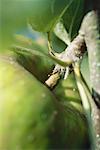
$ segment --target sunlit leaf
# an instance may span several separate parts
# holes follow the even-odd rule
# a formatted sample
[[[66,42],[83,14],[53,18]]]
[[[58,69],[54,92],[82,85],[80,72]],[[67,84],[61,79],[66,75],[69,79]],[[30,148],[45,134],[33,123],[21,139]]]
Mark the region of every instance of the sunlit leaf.
[[[61,21],[57,23],[54,29],[54,32],[56,36],[60,39],[67,45],[71,44],[70,43],[70,39],[66,29],[65,28],[62,22]]]

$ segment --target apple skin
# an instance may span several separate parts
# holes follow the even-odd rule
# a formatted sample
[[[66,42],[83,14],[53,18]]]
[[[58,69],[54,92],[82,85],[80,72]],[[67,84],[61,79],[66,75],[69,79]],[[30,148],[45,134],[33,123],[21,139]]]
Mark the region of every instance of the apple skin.
[[[27,149],[31,150],[36,149],[46,149],[50,143],[49,135],[55,127],[54,126],[55,118],[57,110],[57,108],[54,101],[55,101],[53,96],[46,87],[45,87],[33,76],[16,62],[11,58],[5,57],[0,57],[0,135],[1,145],[0,149],[7,150],[12,150],[19,149],[17,150]]]
[[[50,149],[75,149],[87,148],[87,143],[88,139],[87,126],[85,118],[80,115],[73,109],[73,111],[66,107],[66,108],[58,102],[52,93],[42,84],[30,73],[17,63],[14,58],[6,56],[0,56],[0,140],[1,144],[0,145],[0,149],[7,150],[26,150],[41,149],[45,150]],[[72,141],[72,144],[69,142]]]

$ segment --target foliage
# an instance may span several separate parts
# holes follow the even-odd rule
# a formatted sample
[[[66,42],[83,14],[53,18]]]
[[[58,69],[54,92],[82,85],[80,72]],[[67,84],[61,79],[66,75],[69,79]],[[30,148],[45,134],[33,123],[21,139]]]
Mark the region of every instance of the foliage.
[[[90,145],[93,149],[95,146],[95,140],[94,136],[95,134],[92,127],[91,115],[90,108],[87,110],[84,104],[85,98],[81,95],[85,95],[87,101],[91,99],[94,101],[92,98],[94,82],[91,83],[91,75],[93,72],[91,63],[96,60],[100,63],[99,54],[99,42],[96,42],[95,51],[98,55],[93,56],[90,51],[91,48],[94,51],[91,46],[91,41],[89,47],[86,37],[85,42],[87,47],[84,48],[84,56],[82,52],[82,61],[80,58],[81,64],[79,69],[77,72],[77,65],[74,61],[70,66],[64,67],[59,64],[60,60],[67,50],[74,40],[74,38],[81,34],[84,30],[84,21],[82,25],[83,18],[86,12],[88,12],[92,6],[92,2],[83,0],[31,0],[27,1],[23,0],[20,1],[16,0],[0,0],[2,6],[0,10],[1,18],[0,26],[1,30],[0,45],[0,52],[2,53],[0,57],[0,120],[1,124],[0,125],[1,149],[9,150],[20,149],[18,150],[29,149],[90,149]],[[58,84],[51,90],[46,87],[46,81],[48,78],[48,73],[51,78],[53,73],[58,73],[60,80]],[[48,53],[48,40],[51,47],[50,48],[55,50],[55,53],[51,52],[56,59],[52,59]],[[50,73],[53,69],[56,63],[60,71],[56,72]],[[98,91],[100,91],[98,83],[95,82],[95,92],[99,95]],[[92,43],[99,37],[97,29]],[[67,69],[69,69],[68,75],[66,80],[63,79]],[[50,39],[47,39],[47,33],[50,33]],[[79,89],[79,83],[83,87]],[[98,69],[98,76],[100,72],[100,69]],[[95,78],[98,77],[94,73]],[[82,93],[82,88],[84,92]]]

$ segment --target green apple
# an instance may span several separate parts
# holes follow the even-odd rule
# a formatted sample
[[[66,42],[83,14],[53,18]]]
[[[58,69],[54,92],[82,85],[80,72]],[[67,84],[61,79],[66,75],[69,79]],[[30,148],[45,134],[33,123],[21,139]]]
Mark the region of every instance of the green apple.
[[[0,56],[0,149],[5,150],[32,150],[39,149],[43,150],[52,149],[66,149],[64,148],[73,149],[86,148],[87,138],[88,137],[86,121],[81,115],[77,114],[75,110],[70,109],[60,104],[51,92],[32,75],[15,61],[14,58],[6,56]]]
[[[13,150],[18,149],[20,150],[27,149],[31,150],[36,149],[45,149],[49,146],[50,142],[51,142],[49,138],[51,133],[54,132],[53,129],[55,130],[55,123],[58,111],[58,109],[56,106],[55,101],[53,96],[46,87],[45,87],[33,76],[22,67],[17,64],[12,58],[4,57],[0,57],[0,140],[1,144],[0,145],[0,149],[7,150]]]

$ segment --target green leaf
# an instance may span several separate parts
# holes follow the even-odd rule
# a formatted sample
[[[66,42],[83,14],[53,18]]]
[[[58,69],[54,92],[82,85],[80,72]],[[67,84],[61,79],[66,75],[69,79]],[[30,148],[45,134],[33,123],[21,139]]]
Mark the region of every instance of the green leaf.
[[[0,29],[2,29],[0,32],[1,36],[0,41],[2,45],[1,45],[3,48],[10,44],[13,38],[13,34],[19,29],[24,28],[26,27],[27,23],[32,23],[30,24],[34,27],[33,28],[39,31],[46,32],[50,30],[51,30],[57,21],[63,14],[68,7],[69,7],[73,0],[63,0],[62,2],[59,0],[30,0],[28,1],[24,0],[20,1],[16,0],[1,0],[0,4],[1,4],[2,8],[1,6],[0,12],[1,16],[0,15],[1,20],[0,25]]]
[[[70,43],[70,42],[78,33],[79,28],[84,14],[84,0],[74,0],[73,2],[68,8],[62,17],[60,21],[62,22],[58,22],[55,26],[54,31],[55,35],[52,35],[51,39],[52,43],[52,45],[55,51],[60,52],[64,51],[66,47],[64,44],[65,42],[68,46]]]
[[[22,35],[17,35],[15,36],[17,39],[16,44],[12,45],[10,49],[15,53],[13,54],[15,58],[18,62],[19,63],[24,67],[30,72],[37,77],[40,81],[44,82],[46,80],[47,76],[50,72],[53,65],[53,63],[51,59],[50,58],[50,57],[47,52],[47,48],[44,44],[43,42],[43,45],[38,44],[38,38],[37,41],[35,39],[34,41],[29,38],[26,37]],[[41,38],[45,40],[42,35],[42,37]],[[42,72],[42,77],[41,75]]]
[[[36,0],[38,1],[34,1],[34,5],[33,16],[29,21],[31,24],[33,28],[34,29],[38,31],[47,32],[48,32],[53,29],[54,26],[60,18],[61,18],[65,11],[66,11],[73,1],[74,0],[62,0],[64,1],[56,0]]]
[[[68,34],[62,22],[61,21],[57,23],[54,29],[54,31],[55,35],[67,45],[71,44],[70,43],[70,39]]]
[[[51,43],[54,50],[54,51],[59,53],[64,51],[66,47],[66,44],[61,40],[52,32],[51,35]]]
[[[72,4],[70,6],[66,11],[64,15],[63,16],[63,21],[66,28],[69,34],[70,39],[73,39],[77,34],[82,20],[84,13],[84,0],[74,0]]]

